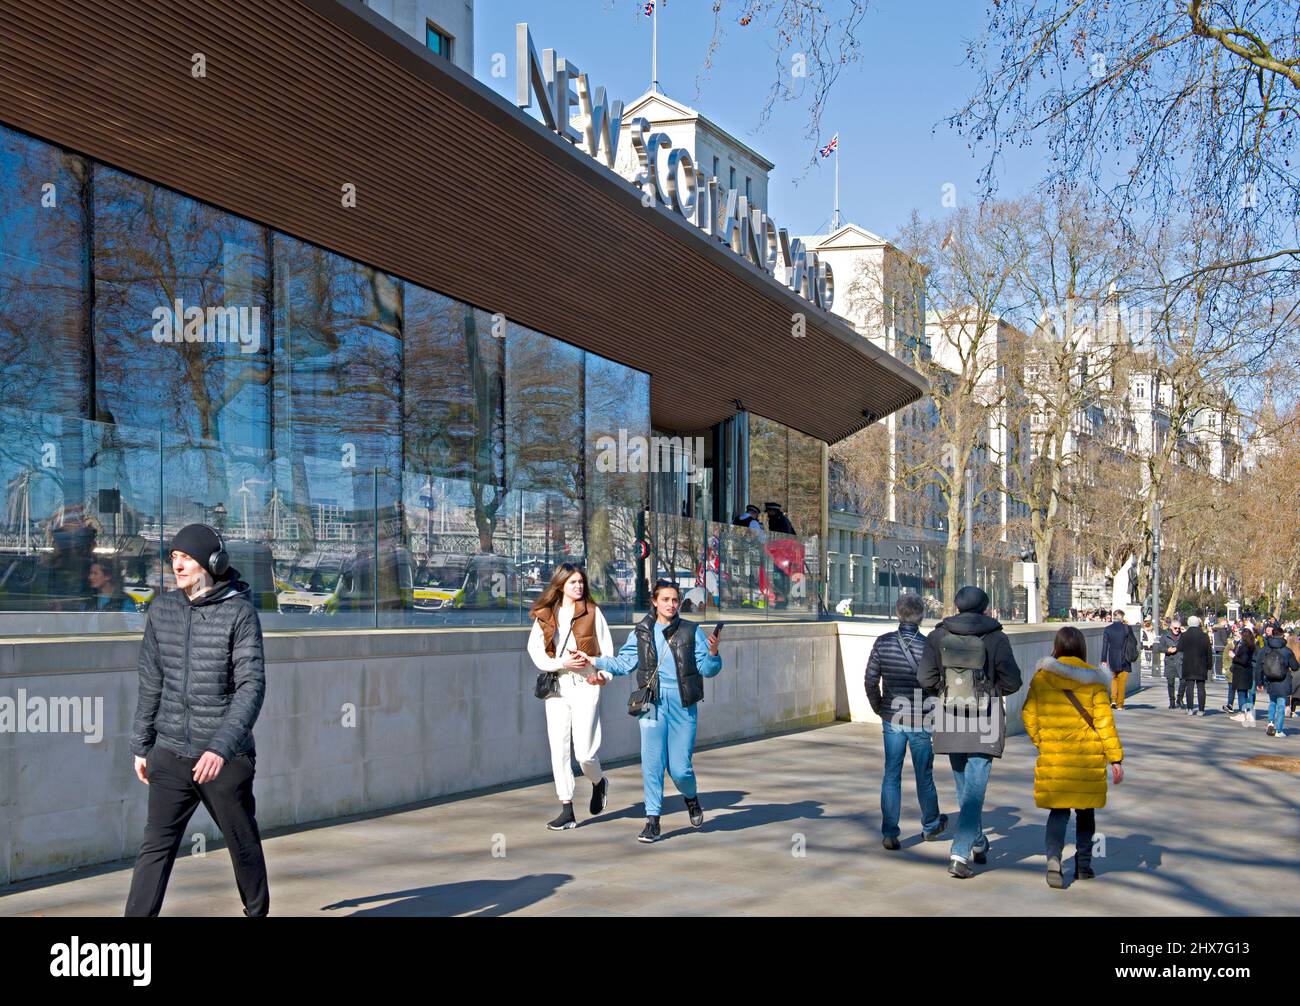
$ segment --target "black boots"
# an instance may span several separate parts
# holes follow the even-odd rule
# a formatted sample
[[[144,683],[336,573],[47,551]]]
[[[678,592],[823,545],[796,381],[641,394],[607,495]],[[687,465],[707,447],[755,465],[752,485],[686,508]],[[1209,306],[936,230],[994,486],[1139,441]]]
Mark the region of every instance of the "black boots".
[[[548,829],[554,831],[568,830],[576,827],[577,824],[571,803],[564,803],[562,807],[561,813],[553,820],[546,825]]]
[[[661,831],[660,826],[660,819],[657,814],[656,816],[647,816],[645,827],[638,837],[638,841],[645,843],[652,843],[656,841],[660,838]]]

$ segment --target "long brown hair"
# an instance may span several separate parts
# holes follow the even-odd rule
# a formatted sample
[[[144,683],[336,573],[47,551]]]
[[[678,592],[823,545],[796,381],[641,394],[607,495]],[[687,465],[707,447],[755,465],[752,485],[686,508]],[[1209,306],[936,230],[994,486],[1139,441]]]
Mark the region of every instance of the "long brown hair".
[[[582,577],[582,600],[591,604],[588,582],[585,572],[579,565],[566,562],[557,567],[544,591],[531,607],[529,613],[530,617],[537,618],[540,612],[553,608],[561,602],[565,584],[576,573]]]
[[[1052,656],[1058,659],[1064,657],[1072,657],[1087,662],[1087,644],[1083,633],[1077,628],[1073,626],[1065,626],[1058,630],[1054,639]]]

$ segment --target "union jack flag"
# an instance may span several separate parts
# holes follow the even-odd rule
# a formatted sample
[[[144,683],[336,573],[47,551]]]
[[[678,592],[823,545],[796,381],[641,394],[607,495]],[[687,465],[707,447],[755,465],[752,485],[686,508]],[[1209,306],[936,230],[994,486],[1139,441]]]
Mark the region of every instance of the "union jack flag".
[[[828,144],[820,149],[820,156],[824,159],[837,150],[838,146],[838,133],[836,133]]]
[[[652,0],[643,4],[643,14],[648,17],[653,15],[655,4]]]

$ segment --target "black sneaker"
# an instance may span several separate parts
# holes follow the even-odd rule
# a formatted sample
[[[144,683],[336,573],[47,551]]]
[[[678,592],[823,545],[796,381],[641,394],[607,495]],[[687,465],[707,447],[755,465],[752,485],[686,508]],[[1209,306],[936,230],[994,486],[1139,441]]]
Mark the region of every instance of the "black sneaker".
[[[973,872],[967,864],[953,858],[950,862],[949,872],[950,876],[960,879],[969,879],[973,876]]]
[[[931,831],[922,833],[924,841],[937,841],[941,839],[947,830],[949,820],[947,814],[941,814],[938,825]]]
[[[1075,880],[1088,880],[1095,879],[1095,873],[1090,864],[1081,864],[1076,859],[1075,874]]]
[[[986,839],[983,845],[976,845],[972,850],[972,858],[975,863],[982,865],[987,863],[987,855],[989,848],[989,844]]]
[[[900,840],[896,837],[883,837],[882,844],[885,849],[889,851],[896,851],[900,850],[901,846]]]
[[[661,833],[659,816],[650,816],[646,818],[645,827],[638,837],[638,841],[645,843],[653,843],[659,839]]]
[[[577,824],[571,803],[564,803],[560,815],[546,825],[548,829],[554,831],[568,830],[576,827]]]
[[[605,810],[608,801],[609,783],[607,777],[603,777],[598,784],[594,784],[589,808],[590,814],[594,816],[600,814]]]
[[[704,815],[698,797],[694,798],[684,798],[691,825],[696,828],[701,827],[704,821]]]

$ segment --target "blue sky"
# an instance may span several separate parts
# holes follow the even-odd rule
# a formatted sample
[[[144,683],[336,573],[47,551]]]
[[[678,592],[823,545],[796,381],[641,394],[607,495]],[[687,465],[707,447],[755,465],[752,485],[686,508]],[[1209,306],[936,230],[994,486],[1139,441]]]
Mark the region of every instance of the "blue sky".
[[[966,46],[982,29],[985,5],[979,0],[874,0],[861,31],[863,58],[843,71],[823,118],[823,144],[838,130],[841,144],[841,203],[845,218],[889,238],[915,210],[928,217],[943,212],[941,198],[945,182],[955,185],[959,204],[973,202],[985,152],[972,153],[965,140],[942,122],[976,86],[976,72],[964,63]],[[827,226],[833,209],[833,161],[805,170],[818,142],[806,138],[807,103],[778,103],[771,120],[760,130],[759,115],[776,74],[773,28],[757,21],[744,28],[731,16],[710,76],[697,82],[714,26],[709,0],[669,0],[660,15],[659,78],[666,94],[695,107],[776,163],[769,189],[770,213],[792,233],[812,233]],[[636,0],[480,0],[476,5],[476,74],[490,86],[513,97],[515,23],[528,21],[537,49],[554,47],[626,104],[647,90],[651,77],[651,26]],[[999,172],[1001,193],[1012,196],[1033,187],[1041,172],[1040,150],[1015,151]],[[492,56],[507,53],[508,78],[491,78]]]

